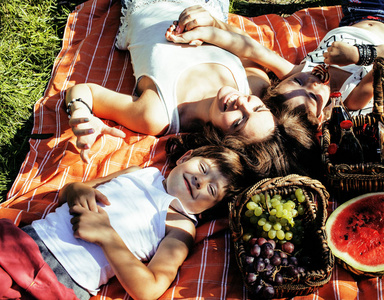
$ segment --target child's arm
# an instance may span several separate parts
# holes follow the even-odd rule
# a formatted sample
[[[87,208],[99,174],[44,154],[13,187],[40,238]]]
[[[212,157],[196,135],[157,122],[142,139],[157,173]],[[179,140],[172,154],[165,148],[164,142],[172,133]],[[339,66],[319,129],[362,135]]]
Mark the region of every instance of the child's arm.
[[[102,249],[120,283],[130,296],[135,299],[158,299],[168,288],[176,276],[179,268],[186,258],[190,249],[193,245],[195,234],[195,228],[192,222],[187,218],[175,212],[175,218],[167,229],[166,235],[160,244],[154,256],[147,266],[136,258],[126,246],[118,234],[110,225],[108,216],[102,208],[98,207],[98,213],[92,212],[78,206],[71,208],[71,213],[78,214],[72,221],[74,232],[74,236],[99,245]]]
[[[98,178],[85,182],[79,182],[69,183],[59,190],[59,206],[66,202],[68,203],[69,208],[73,207],[75,204],[93,211],[97,212],[97,206],[96,202],[100,202],[106,205],[110,204],[106,196],[100,192],[95,188],[99,185],[107,182],[123,174],[129,173],[138,170],[142,168],[136,166],[132,166],[122,170],[118,171],[111,174],[105,177]]]
[[[179,34],[175,33],[175,27],[173,24],[166,33],[166,38],[170,41],[177,43],[189,43],[192,41],[200,40],[217,46],[226,50],[241,58],[249,59],[257,63],[275,73],[278,78],[282,79],[292,72],[295,66],[271,50],[265,47],[252,38],[251,37],[220,29],[213,27],[198,27],[190,31]]]

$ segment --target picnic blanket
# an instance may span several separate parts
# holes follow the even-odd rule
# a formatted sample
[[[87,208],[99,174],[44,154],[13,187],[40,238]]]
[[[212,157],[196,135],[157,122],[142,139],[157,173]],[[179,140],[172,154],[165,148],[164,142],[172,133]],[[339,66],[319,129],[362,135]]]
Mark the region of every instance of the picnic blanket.
[[[100,137],[92,148],[90,164],[84,164],[80,159],[64,108],[64,93],[67,88],[77,83],[88,82],[98,83],[111,89],[125,93],[132,93],[134,82],[129,52],[115,50],[114,41],[118,27],[121,6],[119,0],[90,0],[78,6],[69,16],[63,39],[62,49],[55,61],[51,77],[43,97],[34,105],[34,125],[30,141],[30,150],[7,197],[7,201],[0,205],[0,217],[12,219],[19,227],[30,223],[36,219],[43,218],[57,207],[58,191],[65,183],[76,181],[84,181],[109,174],[132,165],[158,167],[165,175],[169,170],[165,155],[164,145],[168,137],[147,136],[131,132],[115,123],[105,120],[109,125],[118,127],[126,132],[127,137],[123,139],[106,136]],[[248,295],[243,285],[237,267],[231,243],[227,219],[217,219],[198,226],[195,247],[181,268],[174,282],[160,299],[247,299]],[[341,6],[304,9],[286,18],[276,15],[267,15],[250,18],[230,14],[229,22],[241,28],[263,44],[294,63],[298,63],[309,51],[314,49],[326,32],[337,26],[342,16]],[[294,297],[297,299],[358,299],[362,300],[383,299],[383,280],[378,278],[368,279],[356,278],[339,266],[336,266],[330,282],[309,296]],[[117,280],[113,278],[92,299],[130,299]],[[336,202],[332,201],[329,206],[330,212],[337,206]]]

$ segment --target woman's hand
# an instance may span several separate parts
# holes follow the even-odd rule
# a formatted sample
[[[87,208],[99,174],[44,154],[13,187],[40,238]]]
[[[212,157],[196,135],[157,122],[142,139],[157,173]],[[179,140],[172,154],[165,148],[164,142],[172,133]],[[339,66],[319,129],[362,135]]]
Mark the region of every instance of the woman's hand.
[[[324,53],[324,62],[327,64],[343,66],[351,64],[356,64],[359,60],[359,53],[357,47],[348,44],[344,42],[336,41],[335,40],[329,48],[328,46],[327,52]]]
[[[180,34],[185,31],[190,31],[197,27],[206,26],[215,26],[216,21],[210,14],[206,9],[199,5],[195,5],[187,8],[180,14],[178,22],[176,20],[174,24],[176,27],[176,33]]]
[[[200,39],[202,35],[201,33],[205,30],[201,28],[197,28],[191,31],[184,32],[179,34],[176,31],[176,27],[175,25],[171,25],[168,29],[165,35],[167,40],[171,42],[182,44],[188,44],[192,46],[199,46],[203,44],[203,40]]]
[[[77,138],[76,145],[80,150],[80,155],[82,160],[87,163],[90,161],[89,156],[90,149],[96,140],[99,135],[104,134],[108,134],[117,137],[124,138],[126,133],[116,128],[111,127],[106,125],[102,120],[95,116],[85,117],[76,117],[76,110],[70,119],[69,124],[71,127],[74,134]]]
[[[96,202],[102,203],[106,205],[110,205],[108,198],[98,190],[83,183],[76,182],[69,184],[66,188],[65,196],[67,202],[70,209],[75,206],[79,206],[89,211],[98,212],[98,207]]]
[[[106,239],[112,236],[114,230],[110,223],[108,215],[100,206],[97,206],[97,210],[96,212],[88,210],[86,208],[76,205],[70,209],[70,213],[74,216],[71,220],[72,227],[75,237],[84,240],[88,242],[93,243],[100,245],[104,243],[107,243]]]

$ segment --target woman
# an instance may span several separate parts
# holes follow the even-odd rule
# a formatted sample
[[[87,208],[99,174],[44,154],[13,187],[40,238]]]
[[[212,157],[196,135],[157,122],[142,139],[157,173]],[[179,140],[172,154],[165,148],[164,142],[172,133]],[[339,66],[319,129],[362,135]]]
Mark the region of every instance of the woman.
[[[341,91],[345,106],[356,114],[361,113],[361,109],[371,110],[373,91],[372,85],[373,79],[371,65],[375,57],[384,55],[384,1],[360,1],[344,0],[343,5],[344,18],[340,21],[340,27],[333,29],[325,36],[316,50],[308,54],[304,60],[296,66],[255,41],[245,33],[224,24],[197,7],[184,11],[179,18],[178,26],[171,26],[167,33],[167,39],[179,43],[189,43],[200,44],[204,42],[211,43],[228,50],[240,57],[248,58],[262,65],[270,70],[282,81],[276,86],[269,102],[269,106],[273,105],[274,96],[278,96],[283,104],[291,109],[299,106],[303,107],[321,120],[322,112],[328,101],[331,91]],[[325,82],[323,77],[317,70],[313,71],[315,66],[330,64],[328,69],[330,80]]]
[[[70,124],[77,139],[77,147],[81,149],[81,156],[84,161],[89,161],[89,150],[98,135],[106,133],[124,138],[124,132],[107,127],[99,118],[112,120],[133,131],[153,135],[161,135],[199,130],[206,124],[210,124],[228,134],[237,134],[247,137],[250,143],[264,141],[271,137],[276,132],[276,119],[260,99],[264,90],[269,84],[269,80],[265,73],[254,67],[250,67],[245,70],[240,60],[235,55],[208,44],[203,47],[184,46],[176,45],[167,41],[164,35],[167,29],[186,7],[194,3],[200,3],[213,14],[224,21],[227,13],[228,2],[223,10],[219,1],[155,1],[151,3],[140,1],[127,1],[123,3],[121,23],[116,43],[119,49],[130,51],[136,82],[134,95],[127,95],[115,92],[98,85],[89,83],[79,84],[69,88],[66,95],[67,111],[71,115]],[[255,91],[254,95],[249,95],[251,91]]]

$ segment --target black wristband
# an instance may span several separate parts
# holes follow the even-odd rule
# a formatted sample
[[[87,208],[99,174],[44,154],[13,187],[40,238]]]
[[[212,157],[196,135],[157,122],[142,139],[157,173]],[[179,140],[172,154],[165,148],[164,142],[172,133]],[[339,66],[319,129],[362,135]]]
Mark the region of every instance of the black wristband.
[[[66,114],[67,112],[69,119],[71,116],[71,106],[72,106],[74,102],[80,102],[84,104],[85,104],[85,105],[89,110],[92,116],[93,114],[92,110],[89,106],[82,98],[78,98],[71,100],[67,105]]]

